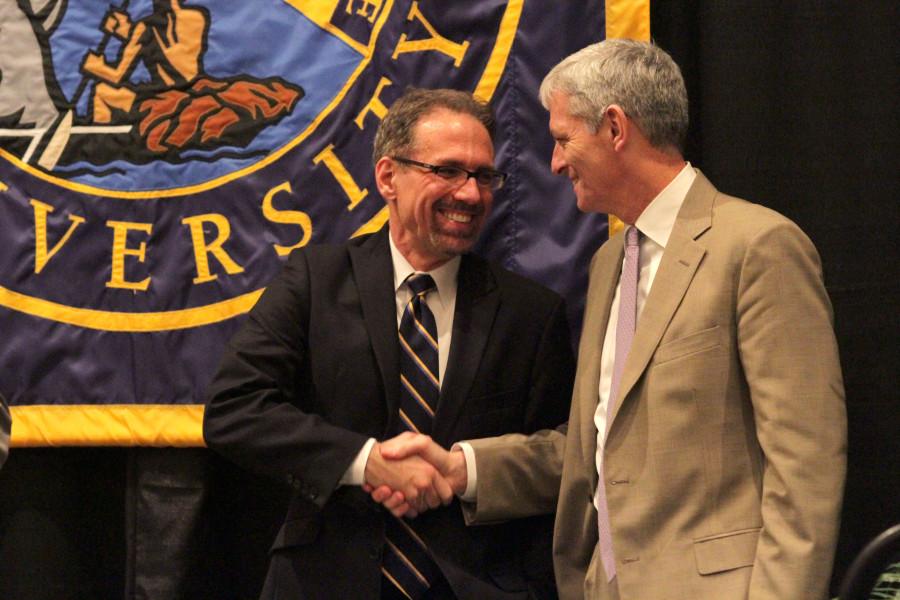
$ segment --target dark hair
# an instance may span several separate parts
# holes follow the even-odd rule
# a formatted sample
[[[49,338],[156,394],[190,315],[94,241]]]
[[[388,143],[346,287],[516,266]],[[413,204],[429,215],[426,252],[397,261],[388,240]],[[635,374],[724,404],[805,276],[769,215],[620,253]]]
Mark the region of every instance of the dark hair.
[[[450,89],[436,89],[408,88],[401,97],[396,100],[381,123],[376,134],[373,149],[373,164],[384,156],[406,155],[412,152],[414,144],[413,133],[416,125],[424,116],[437,109],[445,109],[455,112],[471,115],[485,126],[493,142],[495,121],[493,111],[489,105],[466,92]]]

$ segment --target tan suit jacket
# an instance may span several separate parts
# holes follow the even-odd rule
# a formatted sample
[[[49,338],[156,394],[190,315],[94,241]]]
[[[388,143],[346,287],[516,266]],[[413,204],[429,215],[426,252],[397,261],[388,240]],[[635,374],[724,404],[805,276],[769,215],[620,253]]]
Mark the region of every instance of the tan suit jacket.
[[[604,451],[606,487],[617,566],[618,596],[623,600],[818,600],[826,597],[836,540],[846,464],[846,413],[830,304],[823,286],[820,262],[813,245],[797,226],[772,210],[721,194],[699,172],[678,216],[638,324],[621,383],[622,401],[612,420]],[[479,483],[477,502],[468,512],[470,522],[486,522],[550,509],[562,462],[554,543],[554,561],[561,598],[610,598],[596,557],[597,521],[592,501],[597,484],[595,411],[597,407],[601,348],[623,257],[621,233],[597,250],[592,267],[568,432],[544,432],[531,436],[510,436],[474,442]]]

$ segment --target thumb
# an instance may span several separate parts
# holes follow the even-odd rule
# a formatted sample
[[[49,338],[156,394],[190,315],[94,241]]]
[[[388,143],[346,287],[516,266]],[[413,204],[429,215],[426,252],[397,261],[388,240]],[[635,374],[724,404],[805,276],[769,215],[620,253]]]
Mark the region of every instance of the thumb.
[[[405,432],[397,436],[381,443],[381,453],[384,458],[394,460],[407,458],[414,455],[418,455],[424,453],[431,442],[431,438],[427,436],[410,432]]]
[[[429,437],[429,443],[418,452],[419,456],[432,465],[441,473],[446,476],[449,466],[449,453],[442,447],[436,443],[432,442]]]

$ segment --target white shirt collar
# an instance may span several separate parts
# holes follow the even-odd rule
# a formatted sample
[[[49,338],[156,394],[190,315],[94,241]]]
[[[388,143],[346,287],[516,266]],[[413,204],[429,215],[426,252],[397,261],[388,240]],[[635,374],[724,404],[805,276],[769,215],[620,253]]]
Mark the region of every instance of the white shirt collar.
[[[688,162],[672,181],[654,198],[637,219],[635,225],[641,233],[663,248],[665,248],[672,231],[676,219],[685,198],[696,177],[696,172]]]
[[[438,296],[442,305],[446,304],[447,298],[455,297],[457,286],[457,278],[461,257],[456,256],[440,266],[428,272],[435,282]],[[394,290],[396,294],[400,288],[411,274],[417,272],[409,263],[396,246],[391,235],[388,235],[394,273]]]

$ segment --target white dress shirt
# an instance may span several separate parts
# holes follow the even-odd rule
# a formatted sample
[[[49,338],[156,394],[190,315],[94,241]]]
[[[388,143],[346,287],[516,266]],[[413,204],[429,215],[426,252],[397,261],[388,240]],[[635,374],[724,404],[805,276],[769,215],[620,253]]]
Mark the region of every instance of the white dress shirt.
[[[695,170],[687,162],[684,167],[678,174],[651,202],[640,215],[634,225],[641,232],[638,289],[636,304],[638,322],[656,274],[678,213],[689,190],[696,176]],[[599,400],[594,419],[597,435],[596,467],[599,475],[605,440],[607,424],[607,408],[616,352],[616,331],[618,320],[620,289],[620,282],[616,287],[602,349],[599,388]],[[594,502],[596,508],[597,498],[595,493]]]
[[[634,224],[641,233],[637,309],[639,316],[648,295],[678,213],[686,195],[696,176],[695,170],[688,163],[645,209]],[[615,351],[615,333],[618,319],[619,293],[619,284],[617,284],[601,356],[601,368],[599,388],[599,401],[594,420],[597,431],[597,452],[596,457],[598,474],[605,439],[606,423],[606,408],[611,383]],[[468,472],[468,485],[461,499],[475,502],[477,495],[477,479],[474,451],[468,443],[460,442],[459,446],[464,450]]]
[[[436,290],[426,295],[426,303],[434,315],[438,337],[439,383],[443,381],[450,350],[457,292],[457,278],[461,257],[455,257],[433,270],[425,272],[418,272],[413,268],[395,245],[393,238],[389,235],[389,243],[393,266],[395,299],[398,330],[404,310],[412,295],[406,281],[413,273],[427,273],[435,282]],[[375,438],[369,438],[339,482],[344,485],[362,485],[365,481],[365,468],[368,457],[375,442]]]

